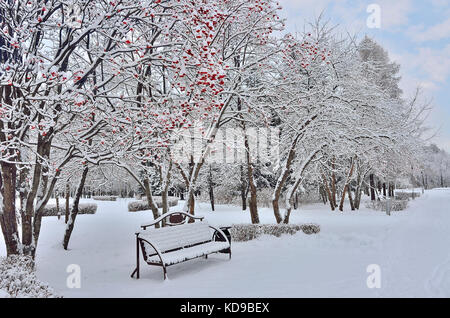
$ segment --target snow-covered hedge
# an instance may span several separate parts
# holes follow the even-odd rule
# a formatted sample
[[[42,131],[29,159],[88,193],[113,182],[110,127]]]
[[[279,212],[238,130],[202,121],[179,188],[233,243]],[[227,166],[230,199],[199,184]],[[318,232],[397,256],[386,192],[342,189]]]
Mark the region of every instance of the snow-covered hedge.
[[[97,210],[97,204],[93,203],[85,203],[81,204],[80,202],[79,206],[79,210],[78,214],[95,214]],[[51,205],[47,205],[44,209],[43,216],[56,216],[58,215],[58,211],[56,207],[56,205],[50,204]],[[59,211],[61,215],[65,214],[65,205],[60,205],[59,210]],[[72,209],[72,205],[70,205],[70,209]]]
[[[105,201],[116,201],[117,199],[117,197],[115,196],[94,196],[92,197],[94,200]]]
[[[150,208],[146,201],[141,200],[139,201],[133,201],[128,204],[128,211],[131,212],[135,212],[139,211],[150,210]],[[178,205],[178,198],[176,197],[168,197],[168,201],[169,207],[172,207]],[[159,207],[157,208],[162,208],[162,204],[161,197],[154,197],[153,196],[155,204]]]
[[[36,278],[33,261],[31,257],[23,256],[13,256],[15,255],[4,258],[0,258],[0,297],[23,298],[50,298],[59,297],[47,284],[40,281]]]
[[[366,207],[377,211],[386,211],[387,206],[387,202],[386,200],[382,200],[380,201],[371,201],[367,202]],[[406,209],[408,205],[408,199],[403,199],[405,200],[392,200],[391,203],[391,211],[401,211]]]
[[[416,198],[420,197],[420,193],[418,192],[413,192],[415,193],[409,192],[396,192],[395,195],[395,199],[398,200],[408,200],[413,198],[413,194],[414,196],[414,198]]]
[[[230,233],[232,237],[232,241],[248,241],[256,238],[262,235],[270,235],[274,236],[279,237],[283,234],[288,234],[292,235],[299,231],[302,231],[306,234],[315,234],[320,232],[320,226],[316,224],[300,224],[302,225],[294,224],[233,224],[230,230]]]
[[[311,224],[304,224],[300,225],[302,232],[309,235],[314,234],[316,234],[320,232],[320,227],[319,225],[310,223]]]

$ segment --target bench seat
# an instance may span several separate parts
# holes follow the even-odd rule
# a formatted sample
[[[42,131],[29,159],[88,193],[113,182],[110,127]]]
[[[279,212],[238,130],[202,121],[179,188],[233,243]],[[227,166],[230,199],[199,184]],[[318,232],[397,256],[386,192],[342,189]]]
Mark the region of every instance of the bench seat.
[[[218,252],[225,249],[229,248],[230,246],[228,242],[209,242],[206,243],[170,252],[167,252],[161,255],[165,265],[168,266],[179,263],[196,258],[204,256],[209,254]],[[147,263],[161,263],[161,261],[157,255],[147,258]]]

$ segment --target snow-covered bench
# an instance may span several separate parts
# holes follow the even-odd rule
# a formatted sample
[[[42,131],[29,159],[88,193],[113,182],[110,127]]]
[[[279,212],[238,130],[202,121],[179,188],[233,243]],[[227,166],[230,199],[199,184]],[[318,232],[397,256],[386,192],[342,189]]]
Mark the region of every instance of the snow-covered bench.
[[[196,217],[184,212],[170,212],[163,215],[151,223],[142,225],[142,231],[136,233],[136,268],[130,276],[139,278],[140,262],[140,251],[142,252],[145,262],[150,265],[161,266],[163,270],[165,280],[167,276],[166,267],[203,256],[206,258],[209,254],[221,252],[229,253],[229,258],[231,258],[231,243],[223,231],[208,224],[203,217]],[[164,219],[169,217],[173,214],[181,214],[195,222],[185,222],[179,225],[156,228],[157,223],[162,224]],[[155,228],[146,229],[153,226],[155,226]]]

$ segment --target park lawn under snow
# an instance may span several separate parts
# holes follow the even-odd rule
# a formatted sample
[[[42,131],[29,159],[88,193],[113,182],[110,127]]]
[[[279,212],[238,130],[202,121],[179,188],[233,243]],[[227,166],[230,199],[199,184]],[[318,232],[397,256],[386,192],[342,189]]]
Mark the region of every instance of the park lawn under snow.
[[[285,235],[279,238],[264,236],[250,242],[232,242],[233,257],[230,261],[227,254],[216,254],[168,267],[168,280],[164,281],[161,268],[147,265],[141,260],[141,280],[131,279],[130,274],[135,266],[135,232],[141,224],[152,219],[150,211],[127,213],[127,204],[130,200],[120,199],[115,202],[94,201],[99,205],[96,215],[82,215],[78,216],[68,252],[62,249],[61,242],[65,226],[62,220],[52,217],[44,218],[38,249],[37,266],[37,277],[54,288],[56,292],[66,297],[417,297],[421,296],[450,297],[450,208],[450,189],[429,190],[420,198],[410,202],[407,210],[387,216],[383,213],[363,209],[357,212],[330,212],[328,206],[318,204],[303,206],[291,216],[291,223],[318,223],[322,231],[316,235]],[[239,207],[219,205],[216,212],[211,212],[207,203],[199,203],[197,215],[204,215],[211,224],[222,225],[250,222],[249,212],[242,212]],[[71,264],[80,264],[82,280],[80,289],[70,289],[66,286],[67,268]],[[366,282],[368,275],[367,266],[371,264],[378,264],[381,269],[381,289],[368,289]],[[274,219],[271,209],[259,209],[262,223],[272,223]]]

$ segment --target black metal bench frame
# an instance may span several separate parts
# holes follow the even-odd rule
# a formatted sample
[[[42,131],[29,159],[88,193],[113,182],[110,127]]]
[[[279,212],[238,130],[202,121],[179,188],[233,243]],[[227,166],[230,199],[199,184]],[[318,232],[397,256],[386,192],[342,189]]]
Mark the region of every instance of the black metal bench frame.
[[[159,251],[157,247],[148,240],[139,236],[141,232],[136,232],[136,267],[131,275],[132,279],[135,275],[138,280],[140,277],[140,249],[142,252],[144,261],[149,265],[159,266],[163,268],[164,281],[167,277],[167,267],[173,265],[190,260],[201,257],[207,258],[209,254],[220,253],[225,253],[229,254],[229,259],[231,259],[231,243],[225,233],[220,229],[212,226],[208,224],[210,228],[214,230],[211,240],[195,244],[187,245],[183,245],[173,249],[162,252]],[[204,244],[214,241],[225,241],[229,243],[229,248],[219,251],[210,253],[171,264],[165,264],[162,257],[163,254],[175,251],[182,249]],[[156,226],[159,222],[162,227],[164,219],[168,218],[172,215],[184,215],[185,218],[183,222],[177,223],[164,222],[168,226],[177,226],[186,223],[187,219],[195,221],[196,220],[203,221],[204,217],[197,217],[185,212],[169,212],[164,214],[149,224],[141,225],[141,229],[146,230],[147,227]],[[144,243],[148,244],[157,252],[152,254],[146,254]],[[150,256],[159,256],[160,262],[153,262],[148,260]]]

